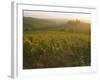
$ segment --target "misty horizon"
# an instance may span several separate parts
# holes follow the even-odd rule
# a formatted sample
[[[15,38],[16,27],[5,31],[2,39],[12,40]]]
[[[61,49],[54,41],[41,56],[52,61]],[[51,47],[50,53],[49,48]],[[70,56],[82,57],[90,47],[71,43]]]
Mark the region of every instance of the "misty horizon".
[[[89,14],[84,14],[70,13],[65,12],[67,13],[61,13],[57,12],[59,13],[51,12],[47,12],[33,11],[24,11],[23,14],[24,17],[30,17],[38,19],[42,19],[51,20],[58,20],[56,21],[60,20],[58,21],[64,20],[62,21],[74,20],[78,20],[83,22],[90,23],[91,21],[91,15]]]

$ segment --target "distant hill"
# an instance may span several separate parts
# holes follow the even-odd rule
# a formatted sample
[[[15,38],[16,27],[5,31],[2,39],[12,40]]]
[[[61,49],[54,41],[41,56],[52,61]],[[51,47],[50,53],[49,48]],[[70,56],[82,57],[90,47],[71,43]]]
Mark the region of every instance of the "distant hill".
[[[46,19],[41,19],[29,17],[23,17],[23,28],[24,32],[33,31],[67,31],[74,32],[89,33],[90,31],[90,25],[91,27],[90,23],[80,22],[82,21],[76,20],[60,20],[62,19],[58,20],[56,20],[52,19],[54,20]]]

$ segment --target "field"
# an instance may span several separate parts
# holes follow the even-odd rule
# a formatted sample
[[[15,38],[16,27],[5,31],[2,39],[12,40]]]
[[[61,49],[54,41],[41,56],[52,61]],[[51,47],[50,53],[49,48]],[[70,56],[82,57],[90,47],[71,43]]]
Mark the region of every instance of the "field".
[[[45,20],[38,20],[39,23],[35,23],[38,22],[35,20],[37,19],[28,18],[24,18],[24,22],[23,39],[23,69],[30,69],[43,68],[47,68],[64,67],[69,67],[86,66],[90,66],[91,64],[91,60],[90,58],[91,54],[90,49],[91,45],[90,34],[90,25],[89,23],[85,23],[78,21],[70,21],[66,23],[60,23],[59,22],[60,26],[58,24],[54,24],[53,22],[48,21],[48,23],[45,23]],[[50,27],[51,25],[52,22],[52,26],[57,26],[55,27]],[[34,28],[33,26],[34,23]],[[35,21],[37,22],[33,22]],[[29,26],[31,27],[28,27]],[[75,26],[77,27],[74,27]]]

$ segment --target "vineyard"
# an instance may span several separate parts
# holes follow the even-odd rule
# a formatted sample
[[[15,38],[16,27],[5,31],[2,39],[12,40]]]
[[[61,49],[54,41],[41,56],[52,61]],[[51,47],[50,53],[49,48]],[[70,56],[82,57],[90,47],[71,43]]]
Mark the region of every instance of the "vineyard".
[[[23,63],[24,69],[41,68],[46,68],[50,67],[48,68],[57,67],[67,67],[84,66],[89,66],[90,64],[90,39],[89,35],[85,34],[72,33],[68,32],[51,31],[47,31],[49,32],[38,32],[28,33],[24,33],[23,51],[24,55],[23,53],[24,60],[23,58],[24,65]]]

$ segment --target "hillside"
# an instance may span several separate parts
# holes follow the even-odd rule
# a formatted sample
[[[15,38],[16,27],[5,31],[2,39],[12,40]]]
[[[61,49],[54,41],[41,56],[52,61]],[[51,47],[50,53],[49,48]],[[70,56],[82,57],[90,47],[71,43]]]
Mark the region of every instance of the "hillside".
[[[86,66],[90,66],[91,64],[91,40],[90,35],[91,37],[90,30],[90,25],[91,24],[87,23],[77,20],[65,20],[59,19],[61,20],[53,19],[40,19],[28,17],[24,17],[23,20],[23,27],[24,31],[23,36],[23,69],[31,69],[48,68],[66,67],[73,67]]]
[[[31,32],[36,31],[69,31],[74,32],[89,33],[90,31],[89,32],[90,28],[90,24],[88,23],[82,22],[78,20],[54,20],[44,19],[40,19],[28,17],[23,17],[23,25],[24,27],[23,28],[25,32],[33,31]]]

